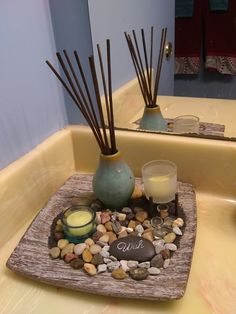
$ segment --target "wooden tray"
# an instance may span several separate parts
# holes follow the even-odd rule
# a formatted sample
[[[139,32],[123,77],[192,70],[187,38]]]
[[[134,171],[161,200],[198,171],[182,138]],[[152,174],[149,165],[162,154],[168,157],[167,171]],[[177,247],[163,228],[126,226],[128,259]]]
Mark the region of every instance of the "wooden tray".
[[[169,267],[162,270],[160,275],[156,276],[150,276],[143,281],[138,282],[130,278],[121,281],[113,279],[110,273],[105,273],[90,277],[80,270],[76,270],[71,267],[62,260],[53,260],[49,257],[48,248],[48,237],[50,234],[50,228],[53,220],[61,211],[66,206],[70,205],[81,197],[81,193],[91,191],[91,185],[92,175],[73,174],[49,201],[46,205],[39,213],[31,224],[8,260],[7,265],[10,269],[35,280],[56,286],[97,294],[129,298],[139,298],[155,300],[171,300],[181,298],[184,294],[186,287],[190,269],[196,233],[196,204],[195,193],[191,184],[178,182],[179,204],[181,206],[186,225],[183,236],[179,240],[178,249],[173,255]],[[136,179],[137,184],[141,184],[141,179]]]

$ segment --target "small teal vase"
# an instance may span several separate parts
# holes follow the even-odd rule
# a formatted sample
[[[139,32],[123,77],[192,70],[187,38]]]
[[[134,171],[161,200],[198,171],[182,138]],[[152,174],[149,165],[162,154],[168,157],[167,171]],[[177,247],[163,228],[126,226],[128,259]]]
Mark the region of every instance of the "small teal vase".
[[[163,117],[159,107],[157,104],[157,106],[152,108],[149,107],[145,107],[143,115],[140,122],[140,129],[158,131],[167,131],[167,123]]]
[[[132,171],[122,157],[121,153],[119,151],[112,155],[105,155],[101,154],[99,164],[97,169],[93,178],[93,190],[97,198],[108,208],[114,210],[120,209],[126,205],[130,198],[133,192],[135,184],[135,178]]]

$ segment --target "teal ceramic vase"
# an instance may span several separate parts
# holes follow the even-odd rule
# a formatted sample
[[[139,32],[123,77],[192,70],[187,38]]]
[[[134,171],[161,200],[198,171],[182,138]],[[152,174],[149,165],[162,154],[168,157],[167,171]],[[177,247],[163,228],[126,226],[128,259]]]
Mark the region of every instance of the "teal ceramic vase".
[[[167,131],[167,123],[163,117],[159,106],[157,104],[157,106],[152,108],[148,107],[145,106],[144,112],[140,122],[140,129],[158,131]]]
[[[112,155],[105,155],[101,154],[99,164],[97,169],[93,178],[93,190],[97,198],[108,208],[114,210],[120,209],[126,205],[130,198],[133,192],[135,184],[135,178],[132,171],[122,157],[121,153],[119,151]]]

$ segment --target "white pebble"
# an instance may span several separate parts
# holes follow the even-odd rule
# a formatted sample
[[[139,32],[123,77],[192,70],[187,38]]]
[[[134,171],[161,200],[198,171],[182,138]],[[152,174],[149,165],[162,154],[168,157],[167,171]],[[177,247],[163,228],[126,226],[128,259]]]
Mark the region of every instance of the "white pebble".
[[[179,227],[175,226],[177,227],[173,227],[173,232],[177,235],[182,235],[182,232]]]
[[[98,264],[97,273],[102,273],[107,271],[107,265],[105,264],[100,264],[99,266]]]
[[[163,239],[159,239],[161,240],[156,240],[152,242],[154,246],[161,245],[159,246],[164,246],[165,242]]]
[[[77,243],[74,247],[74,253],[79,256],[80,255],[82,254],[86,247],[86,244],[84,243],[79,243],[78,245]]]
[[[150,268],[150,263],[148,260],[147,262],[143,262],[138,264],[138,267],[142,268],[146,268],[146,269]]]
[[[159,245],[157,245],[156,244],[155,249],[156,254],[158,254],[163,250],[165,249],[164,244],[163,246]]]
[[[157,275],[161,273],[159,272],[161,272],[159,268],[153,267],[151,267],[147,269],[150,275]]]
[[[109,251],[110,247],[109,245],[105,245],[102,249],[102,250],[107,251]]]
[[[109,258],[105,258],[103,259],[105,264],[112,262],[113,261]]]
[[[120,262],[118,261],[113,261],[107,264],[107,269],[111,272],[116,269],[120,267]]]
[[[181,228],[184,224],[184,222],[182,218],[177,218],[177,219],[173,221],[172,226],[172,227],[176,227],[176,226]]]
[[[128,261],[127,265],[131,270],[133,268],[137,268],[139,263],[140,262],[131,260],[129,261]]]
[[[140,225],[138,225],[135,227],[135,231],[139,233],[141,236],[144,231],[144,227],[143,229],[142,225],[138,224]]]
[[[108,257],[113,261],[117,261],[117,258],[111,255],[111,256]]]
[[[177,246],[175,244],[171,243],[166,243],[165,245],[165,249],[167,249],[171,251],[176,251],[177,250]]]
[[[163,268],[167,268],[168,267],[170,263],[170,259],[165,259],[163,266]]]
[[[129,233],[133,232],[133,228],[126,227],[128,228],[126,228],[127,233]]]
[[[121,260],[120,263],[122,269],[126,272],[128,272],[130,269],[127,264],[128,264],[128,261],[126,260]]]
[[[101,256],[105,258],[109,258],[110,253],[108,251],[102,250],[100,253]]]

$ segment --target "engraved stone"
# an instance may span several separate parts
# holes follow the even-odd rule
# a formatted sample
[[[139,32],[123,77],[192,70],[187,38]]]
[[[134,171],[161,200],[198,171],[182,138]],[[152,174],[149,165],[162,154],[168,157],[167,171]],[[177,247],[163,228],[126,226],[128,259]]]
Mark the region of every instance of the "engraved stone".
[[[110,247],[110,254],[114,256],[119,260],[132,260],[142,262],[150,260],[155,254],[155,249],[151,241],[147,240],[147,239],[135,236],[127,236],[127,237],[119,239],[113,242]]]

